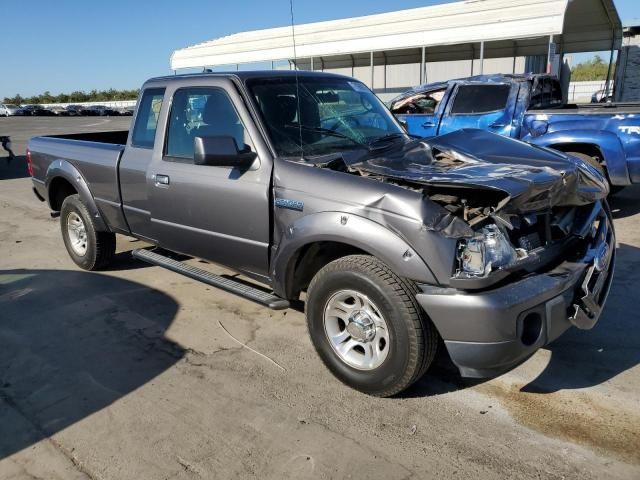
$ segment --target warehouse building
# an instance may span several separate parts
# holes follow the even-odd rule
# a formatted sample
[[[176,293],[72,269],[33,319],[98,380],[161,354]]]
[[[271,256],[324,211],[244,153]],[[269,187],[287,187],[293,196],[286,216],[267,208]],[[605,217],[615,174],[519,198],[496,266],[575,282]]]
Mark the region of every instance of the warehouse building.
[[[238,33],[174,51],[171,60],[171,68],[176,71],[184,69],[235,69],[256,67],[285,68],[326,71],[350,75],[363,81],[384,99],[417,84],[485,73],[552,72],[562,77],[568,74],[562,58],[565,54],[607,50],[613,52],[621,48],[623,32],[621,22],[612,0],[469,0],[458,2],[359,17]]]

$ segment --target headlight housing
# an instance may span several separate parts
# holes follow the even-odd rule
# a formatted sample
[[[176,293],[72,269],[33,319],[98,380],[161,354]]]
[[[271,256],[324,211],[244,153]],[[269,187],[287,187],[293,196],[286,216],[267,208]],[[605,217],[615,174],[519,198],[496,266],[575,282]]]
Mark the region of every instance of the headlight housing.
[[[527,256],[527,252],[522,249],[515,249],[507,237],[497,225],[491,224],[481,229],[474,238],[461,240],[458,244],[457,255],[458,265],[456,273],[457,278],[471,278],[486,277],[493,271],[509,266]]]

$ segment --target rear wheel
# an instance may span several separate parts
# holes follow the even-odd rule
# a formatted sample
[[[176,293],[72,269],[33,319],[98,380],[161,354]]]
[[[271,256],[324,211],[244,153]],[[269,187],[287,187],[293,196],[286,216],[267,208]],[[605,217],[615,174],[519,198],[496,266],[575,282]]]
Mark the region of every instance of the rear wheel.
[[[60,219],[62,237],[66,248],[73,261],[81,268],[85,270],[99,270],[108,266],[113,259],[116,243],[114,233],[96,231],[94,222],[86,207],[82,202],[77,194],[65,198],[62,205]]]
[[[417,290],[414,284],[397,276],[383,263],[374,257],[363,255],[352,255],[333,261],[320,270],[312,280],[307,292],[306,313],[308,326],[312,342],[323,362],[336,377],[349,386],[368,394],[384,397],[396,394],[407,388],[422,376],[436,355],[438,337],[434,326],[423,313],[415,298]]]

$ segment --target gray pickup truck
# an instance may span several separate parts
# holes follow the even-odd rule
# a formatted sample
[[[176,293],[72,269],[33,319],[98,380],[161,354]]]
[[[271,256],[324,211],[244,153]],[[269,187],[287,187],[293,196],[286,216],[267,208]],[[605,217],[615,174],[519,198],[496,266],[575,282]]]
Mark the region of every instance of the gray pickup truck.
[[[316,350],[329,369],[343,382],[370,395],[387,396],[400,392],[421,377],[442,345],[463,376],[488,377],[510,370],[572,326],[589,330],[598,320],[611,283],[615,253],[614,231],[606,202],[607,182],[599,171],[578,158],[480,130],[462,130],[428,140],[411,138],[367,86],[349,77],[310,72],[250,72],[175,76],[151,79],[142,88],[131,131],[35,137],[29,143],[27,155],[36,195],[60,218],[62,238],[75,264],[90,271],[107,267],[114,256],[116,233],[142,238],[157,247],[134,250],[135,257],[276,309],[288,308],[290,302],[304,297],[309,332]],[[220,264],[245,275],[245,280],[218,275],[178,260],[172,251]]]

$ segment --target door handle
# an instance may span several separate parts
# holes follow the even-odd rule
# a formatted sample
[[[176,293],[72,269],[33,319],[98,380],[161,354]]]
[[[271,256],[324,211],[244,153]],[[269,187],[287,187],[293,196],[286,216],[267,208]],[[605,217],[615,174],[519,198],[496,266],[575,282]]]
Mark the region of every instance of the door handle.
[[[165,186],[170,184],[170,180],[169,176],[157,174],[158,175],[154,175],[155,183],[156,186]]]
[[[432,127],[436,126],[436,123],[428,121],[424,123],[423,122],[422,127]]]
[[[508,126],[509,126],[509,124],[501,123],[494,123],[489,126],[489,128],[495,129],[504,128]]]

